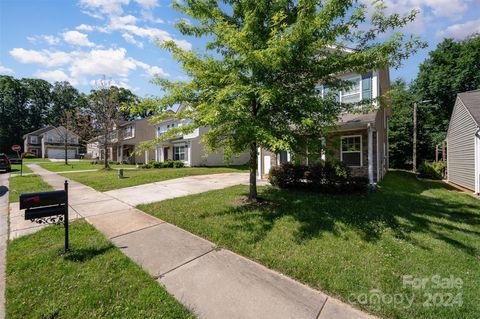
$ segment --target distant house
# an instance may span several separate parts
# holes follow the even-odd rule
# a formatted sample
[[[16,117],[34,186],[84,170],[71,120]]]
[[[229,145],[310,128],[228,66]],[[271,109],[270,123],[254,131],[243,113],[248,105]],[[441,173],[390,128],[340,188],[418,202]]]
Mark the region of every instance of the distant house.
[[[157,161],[162,162],[170,160],[180,160],[184,162],[186,166],[218,166],[224,164],[223,152],[207,153],[200,139],[208,130],[207,128],[198,128],[189,134],[183,134],[165,141],[148,150],[140,150],[140,145],[145,142],[150,141],[160,136],[171,128],[181,126],[186,122],[169,117],[159,124],[154,124],[150,122],[148,118],[125,122],[119,125],[119,129],[115,131],[109,142],[108,153],[108,159],[117,162],[136,164],[144,164],[153,161]],[[104,160],[104,151],[102,147],[102,137],[99,136],[87,142],[87,157]],[[244,153],[237,157],[233,158],[231,164],[236,165],[245,165],[248,161],[248,154]]]
[[[79,136],[71,131],[67,131],[64,127],[47,126],[38,130],[28,133],[23,136],[24,144],[24,151],[32,153],[39,157],[44,158],[65,159],[65,150],[64,146],[66,137],[68,140],[67,158],[78,158],[80,145],[79,142]]]
[[[344,113],[340,115],[336,128],[323,138],[327,152],[317,155],[326,161],[342,161],[351,169],[352,175],[357,176],[368,177],[369,183],[373,184],[383,179],[388,167],[388,122],[390,111],[388,105],[381,105],[379,100],[375,100],[371,111],[367,113]],[[339,75],[339,78],[353,82],[352,86],[347,91],[335,92],[338,100],[343,103],[353,103],[365,100],[376,99],[388,92],[390,88],[389,71],[386,67],[378,70],[373,70],[365,74],[347,74]],[[288,150],[276,153],[264,148],[259,148],[258,165],[258,178],[265,178],[268,174],[271,167],[277,166],[283,163],[293,161],[308,164],[308,158]],[[318,84],[317,89],[318,93],[322,96],[330,90],[326,85]]]
[[[480,90],[458,93],[450,121],[447,136],[447,167],[448,181],[474,191],[476,194],[480,194]]]

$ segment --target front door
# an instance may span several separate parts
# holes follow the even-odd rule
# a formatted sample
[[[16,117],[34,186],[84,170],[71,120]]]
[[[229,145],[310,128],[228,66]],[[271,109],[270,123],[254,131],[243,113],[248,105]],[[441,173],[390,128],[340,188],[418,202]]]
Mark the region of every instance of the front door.
[[[165,161],[169,160],[168,155],[169,148],[167,147],[166,146],[163,150],[164,154],[163,152],[163,157],[164,161]]]

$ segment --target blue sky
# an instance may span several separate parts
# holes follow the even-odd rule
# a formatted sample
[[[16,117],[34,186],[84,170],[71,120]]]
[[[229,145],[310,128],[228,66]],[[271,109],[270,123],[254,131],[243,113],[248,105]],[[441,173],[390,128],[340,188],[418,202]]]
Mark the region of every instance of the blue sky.
[[[185,48],[202,48],[204,41],[194,38],[184,37],[175,30],[173,23],[183,17],[170,7],[171,1],[159,0],[0,0],[0,74],[8,74],[18,77],[29,77],[42,78],[51,82],[65,80],[69,81],[82,91],[87,92],[95,85],[94,81],[105,75],[118,85],[130,88],[138,95],[157,94],[159,89],[148,82],[155,74],[175,80],[184,78],[180,66],[171,59],[168,53],[155,46],[155,38],[159,41],[173,40]],[[414,8],[421,10],[417,20],[404,30],[419,35],[429,43],[429,47],[407,60],[399,70],[391,70],[391,79],[402,77],[409,81],[416,76],[419,64],[424,60],[437,43],[446,37],[461,39],[474,32],[480,32],[480,0],[385,0],[388,13],[404,13]],[[369,4],[370,0],[360,0]]]

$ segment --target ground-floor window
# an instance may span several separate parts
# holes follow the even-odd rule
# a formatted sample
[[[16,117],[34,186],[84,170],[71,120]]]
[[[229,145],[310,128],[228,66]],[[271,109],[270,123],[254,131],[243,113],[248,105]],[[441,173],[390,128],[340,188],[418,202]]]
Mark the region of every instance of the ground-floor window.
[[[355,136],[343,136],[341,139],[341,159],[347,166],[354,167],[362,167],[362,137],[359,135]]]
[[[187,160],[186,150],[186,146],[184,145],[177,145],[179,146],[174,146],[174,160],[181,160],[183,161]]]

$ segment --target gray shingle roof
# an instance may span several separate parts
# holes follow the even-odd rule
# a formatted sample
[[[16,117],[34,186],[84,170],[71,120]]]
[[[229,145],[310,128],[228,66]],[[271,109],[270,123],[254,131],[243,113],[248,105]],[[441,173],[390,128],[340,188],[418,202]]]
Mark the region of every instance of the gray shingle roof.
[[[32,132],[26,133],[28,134],[23,135],[23,139],[24,138],[28,135],[39,135],[47,131],[51,130],[55,128],[54,126],[48,126],[44,127],[40,129],[36,130]]]
[[[462,102],[474,119],[476,121],[477,125],[480,125],[480,89],[476,89],[478,90],[469,91],[461,93],[458,94],[458,96]]]

